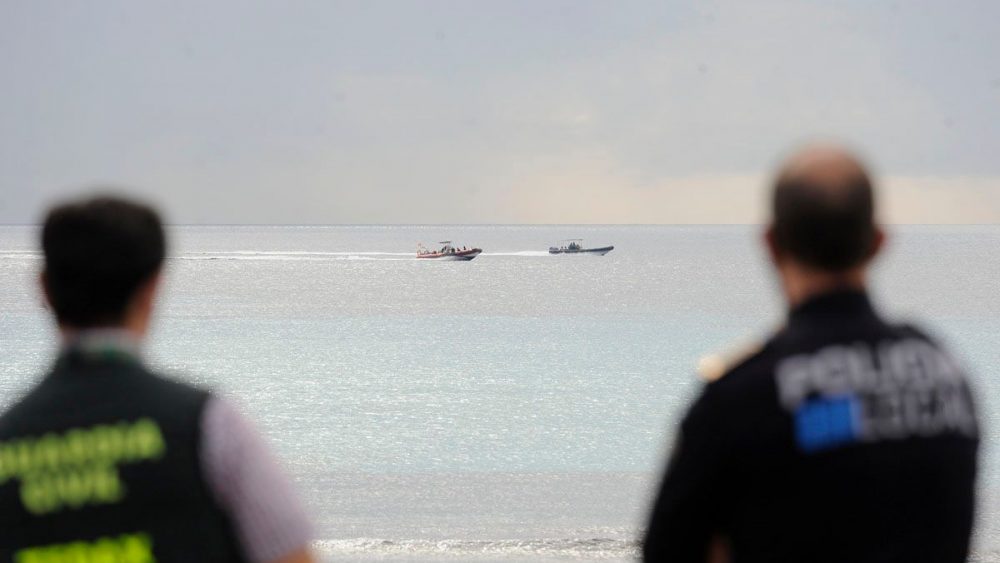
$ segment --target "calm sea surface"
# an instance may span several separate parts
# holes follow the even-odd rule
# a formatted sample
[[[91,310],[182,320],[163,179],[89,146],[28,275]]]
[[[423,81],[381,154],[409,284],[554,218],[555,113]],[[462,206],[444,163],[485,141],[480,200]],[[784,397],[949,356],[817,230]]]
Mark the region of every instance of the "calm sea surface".
[[[693,371],[700,356],[759,338],[781,322],[784,313],[754,227],[361,226],[357,227],[180,227],[170,230],[173,244],[159,316],[148,352],[151,363],[186,380],[212,386],[236,398],[280,453],[317,521],[318,550],[332,560],[631,560],[636,554],[638,532],[681,411],[700,386]],[[889,317],[920,322],[951,345],[973,375],[984,421],[985,456],[981,474],[982,495],[975,561],[1000,561],[1000,457],[996,452],[1000,439],[1000,227],[898,227],[874,276],[874,293]],[[0,227],[0,408],[9,404],[42,373],[54,356],[54,334],[35,285],[39,264],[33,227]],[[431,244],[445,238],[486,251],[469,264],[415,260],[416,242]],[[547,255],[546,248],[559,240],[581,237],[589,244],[617,246],[607,257]]]

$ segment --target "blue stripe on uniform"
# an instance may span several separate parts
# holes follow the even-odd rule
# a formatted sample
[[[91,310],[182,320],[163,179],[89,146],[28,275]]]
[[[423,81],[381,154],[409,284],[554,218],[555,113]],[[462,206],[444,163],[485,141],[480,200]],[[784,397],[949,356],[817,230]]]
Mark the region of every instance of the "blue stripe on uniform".
[[[797,409],[794,416],[796,442],[800,450],[811,453],[855,442],[858,440],[859,426],[857,417],[858,401],[855,395],[844,395],[833,397],[824,397],[808,400]]]

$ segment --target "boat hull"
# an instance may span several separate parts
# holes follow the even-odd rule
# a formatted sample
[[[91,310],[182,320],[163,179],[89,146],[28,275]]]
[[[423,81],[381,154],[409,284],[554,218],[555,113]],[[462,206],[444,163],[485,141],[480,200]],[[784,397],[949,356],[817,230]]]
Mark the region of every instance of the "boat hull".
[[[470,250],[451,252],[453,253],[441,253],[437,252],[420,254],[416,255],[418,259],[425,259],[443,261],[469,261],[473,259],[481,253],[482,249],[470,249]]]
[[[608,246],[606,247],[583,249],[572,249],[556,248],[554,247],[549,249],[549,253],[554,255],[559,254],[584,254],[602,256],[613,250],[615,246]]]

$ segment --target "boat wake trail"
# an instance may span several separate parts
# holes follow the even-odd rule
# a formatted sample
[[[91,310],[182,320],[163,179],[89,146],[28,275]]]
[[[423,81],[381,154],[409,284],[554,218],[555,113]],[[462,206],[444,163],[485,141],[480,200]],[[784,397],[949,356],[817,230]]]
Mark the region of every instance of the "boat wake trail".
[[[218,251],[216,252],[188,252],[170,258],[174,260],[189,261],[237,260],[252,261],[321,261],[344,260],[392,260],[403,261],[416,260],[415,253],[411,252],[349,251],[330,252],[316,251]],[[551,256],[547,251],[528,250],[526,251],[498,252],[485,252],[480,255],[486,257],[525,257],[534,258]],[[42,257],[41,253],[33,250],[0,251],[0,260],[36,260]]]
[[[243,251],[194,252],[180,254],[172,259],[185,261],[210,260],[280,261],[321,261],[344,260],[416,260],[416,254],[412,252],[350,251],[325,252],[321,251]],[[500,252],[485,252],[480,256],[507,257],[547,257],[551,255],[546,251],[530,250],[526,251]],[[10,257],[19,258],[38,257],[37,253],[24,252],[10,255]],[[0,253],[0,258],[8,257]]]
[[[328,252],[306,251],[228,251],[226,252],[210,252],[188,253],[177,256],[177,260],[249,260],[264,261],[268,260],[287,261],[318,261],[341,260],[410,260],[415,259],[413,253],[379,252]]]
[[[482,256],[509,256],[532,257],[547,257],[551,255],[546,251],[540,251],[531,250],[527,251],[507,252],[484,252]]]

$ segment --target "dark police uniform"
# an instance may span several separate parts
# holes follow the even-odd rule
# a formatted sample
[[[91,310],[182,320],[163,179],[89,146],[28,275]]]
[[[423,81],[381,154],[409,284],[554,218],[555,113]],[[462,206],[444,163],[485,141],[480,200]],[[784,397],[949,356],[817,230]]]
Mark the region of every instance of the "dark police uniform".
[[[706,386],[682,423],[679,438],[651,516],[644,546],[645,560],[675,563],[704,562],[712,538],[726,538],[734,562],[865,563],[965,562],[973,519],[978,433],[971,397],[963,373],[939,346],[913,327],[891,325],[879,318],[862,292],[841,291],[814,298],[793,310],[787,325],[758,351]]]
[[[209,393],[155,376],[129,355],[114,351],[88,352],[72,349],[61,357],[52,373],[0,419],[0,563],[78,563],[225,562],[242,560],[230,521],[214,501],[202,475],[199,457],[200,421]]]

